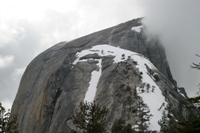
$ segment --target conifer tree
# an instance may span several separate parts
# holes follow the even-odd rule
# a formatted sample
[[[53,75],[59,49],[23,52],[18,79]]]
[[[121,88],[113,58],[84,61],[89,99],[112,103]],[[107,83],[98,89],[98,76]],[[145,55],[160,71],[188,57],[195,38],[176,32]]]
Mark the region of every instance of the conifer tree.
[[[106,107],[102,107],[94,101],[95,102],[88,103],[90,102],[81,102],[78,109],[76,109],[74,115],[73,113],[72,121],[75,127],[81,130],[82,130],[83,133],[105,133],[106,131],[104,127],[106,122],[106,116],[108,112],[108,109]],[[72,133],[76,133],[76,130],[71,130]]]
[[[176,129],[178,132],[179,133],[179,132],[184,133],[200,133],[200,118],[199,114],[196,114],[192,111],[194,107],[190,106],[186,108],[188,109],[187,110],[188,112],[185,120],[179,121],[178,124],[179,126],[176,127]]]
[[[134,131],[131,126],[132,125],[128,124],[126,125],[124,120],[122,120],[121,118],[116,120],[115,121],[112,127],[111,132],[112,133],[133,133]]]
[[[147,104],[145,104],[140,96],[138,96],[137,101],[138,115],[139,119],[140,117],[140,122],[138,124],[140,132],[142,132],[142,133],[146,131],[149,126],[149,124],[150,118],[154,115],[150,114],[150,110]]]
[[[125,121],[120,118],[120,119],[115,120],[115,121],[112,127],[111,132],[114,133],[122,133],[122,129],[124,128],[125,122]]]
[[[124,133],[133,133],[136,132],[132,129],[131,124],[127,124],[124,129]]]
[[[198,96],[186,99],[189,101],[192,102],[195,106],[200,107],[200,96],[198,94]]]
[[[18,127],[17,120],[17,116],[12,117],[12,120],[10,117],[10,111],[9,109],[7,113],[4,107],[3,107],[1,103],[0,104],[0,133],[18,133]]]
[[[158,121],[158,123],[160,126],[161,127],[160,132],[163,133],[169,133],[169,124],[167,115],[166,111],[163,111],[163,115],[160,121]]]

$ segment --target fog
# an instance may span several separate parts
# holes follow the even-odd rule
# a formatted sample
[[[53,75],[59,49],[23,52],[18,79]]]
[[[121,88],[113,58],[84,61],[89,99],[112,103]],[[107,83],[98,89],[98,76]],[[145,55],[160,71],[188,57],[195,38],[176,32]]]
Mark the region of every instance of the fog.
[[[191,68],[192,62],[196,62],[196,63],[200,62],[200,58],[194,55],[196,54],[200,54],[200,25],[199,27],[200,21],[200,0],[164,0],[160,1],[156,0],[152,0],[150,1],[142,1],[140,3],[144,10],[144,14],[145,18],[143,21],[144,25],[146,25],[147,29],[146,34],[150,37],[158,37],[161,41],[165,48],[167,56],[168,62],[169,62],[174,79],[178,82],[178,86],[185,88],[189,96],[194,96],[198,90],[198,85],[200,82],[200,71]]]

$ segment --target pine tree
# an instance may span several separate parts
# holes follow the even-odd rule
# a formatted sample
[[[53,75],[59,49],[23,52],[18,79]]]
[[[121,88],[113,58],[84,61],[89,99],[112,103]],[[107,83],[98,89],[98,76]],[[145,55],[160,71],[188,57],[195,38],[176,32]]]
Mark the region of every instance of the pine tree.
[[[149,82],[146,87],[147,91],[148,94],[149,92],[150,86]]]
[[[136,132],[132,129],[131,124],[127,124],[124,128],[124,132],[122,133],[133,133]]]
[[[108,108],[107,110],[106,107],[102,107],[101,109],[100,105],[95,103],[95,101],[90,103],[88,102],[81,102],[78,109],[75,110],[75,114],[73,115],[72,120],[75,127],[82,130],[83,132],[84,133],[102,133],[106,132],[104,126],[106,122],[106,116],[108,112]],[[76,130],[71,130],[72,133],[76,133]]]
[[[111,132],[114,133],[122,133],[122,129],[124,128],[125,121],[120,118],[120,119],[115,120],[115,121],[112,127]]]
[[[195,96],[197,97],[188,98],[187,100],[193,103],[195,106],[200,107],[200,96]],[[198,93],[199,93],[199,92],[198,91]]]
[[[120,59],[124,60],[125,58],[125,54],[122,54],[122,58]]]
[[[0,104],[0,133],[18,133],[18,128],[17,130],[18,126],[17,121],[17,116],[12,117],[12,120],[10,117],[10,111],[9,109],[7,113],[4,107],[3,107],[1,103]]]
[[[160,132],[163,133],[169,133],[169,124],[167,115],[166,111],[163,111],[163,115],[160,121],[158,121],[158,123],[160,126],[161,127]]]
[[[120,118],[120,119],[115,120],[115,121],[112,127],[111,132],[112,133],[133,133],[134,131],[131,126],[131,124],[129,124],[125,125],[125,121]]]
[[[137,100],[138,114],[139,119],[140,117],[140,122],[138,124],[140,132],[144,133],[147,129],[149,127],[148,125],[149,120],[150,122],[150,117],[154,116],[151,114],[150,115],[150,110],[147,104],[145,104],[140,96],[138,96]]]
[[[187,119],[178,122],[179,126],[176,127],[177,131],[183,133],[200,133],[200,116],[193,113],[195,112],[191,111],[193,110],[193,107],[189,106],[191,107],[187,107],[187,111],[188,111],[186,118]]]

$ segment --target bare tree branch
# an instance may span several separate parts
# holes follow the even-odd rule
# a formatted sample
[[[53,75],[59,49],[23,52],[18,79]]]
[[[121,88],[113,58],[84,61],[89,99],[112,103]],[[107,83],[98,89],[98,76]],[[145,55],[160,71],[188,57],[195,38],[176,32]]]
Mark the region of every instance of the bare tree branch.
[[[194,65],[191,65],[191,67],[196,69],[200,69],[200,64],[192,63]]]
[[[191,65],[191,69],[192,68],[200,70],[200,62],[199,64],[195,63],[191,63],[194,65]],[[196,54],[195,55],[199,57],[200,57],[200,55]]]
[[[195,55],[199,57],[200,57],[200,55],[196,54]]]

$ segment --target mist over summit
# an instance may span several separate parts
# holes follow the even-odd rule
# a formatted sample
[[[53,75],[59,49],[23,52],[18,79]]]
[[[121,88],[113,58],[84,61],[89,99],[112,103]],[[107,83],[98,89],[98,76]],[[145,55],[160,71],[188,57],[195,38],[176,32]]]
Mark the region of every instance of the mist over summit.
[[[188,1],[190,0],[164,0],[160,1],[154,0],[152,1],[141,1],[140,3],[144,10],[145,18],[143,21],[143,23],[147,28],[145,33],[151,38],[153,37],[157,37],[165,47],[167,58],[170,64],[173,75],[178,82],[178,85],[185,87],[187,92],[189,96],[194,96],[198,90],[198,86],[200,77],[196,70],[192,70],[190,66],[191,66],[192,62],[199,62],[199,58],[194,55],[200,53],[200,39],[199,37],[200,33],[199,27],[200,19],[200,2],[197,0]]]

